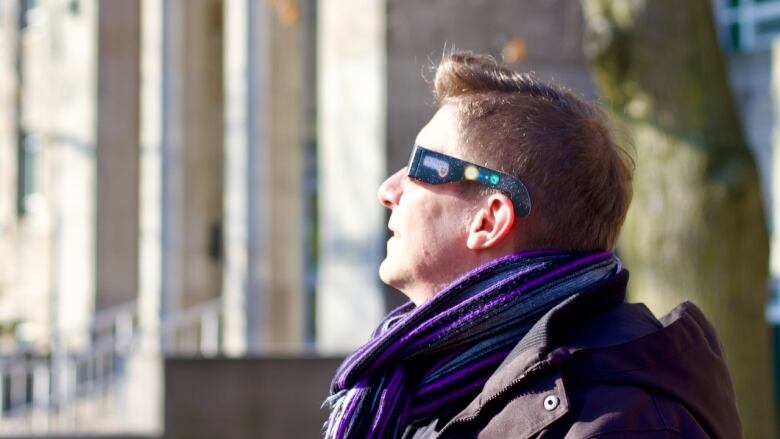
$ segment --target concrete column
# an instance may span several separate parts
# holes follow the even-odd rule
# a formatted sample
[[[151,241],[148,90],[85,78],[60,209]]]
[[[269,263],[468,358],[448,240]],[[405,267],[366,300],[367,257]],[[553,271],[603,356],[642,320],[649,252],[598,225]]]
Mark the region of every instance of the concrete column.
[[[141,336],[141,346],[128,360],[124,385],[121,391],[122,412],[133,414],[124,418],[124,430],[155,436],[162,435],[163,373],[159,339],[162,280],[162,115],[162,61],[163,57],[162,42],[163,4],[158,0],[141,0],[141,17],[139,102],[140,108],[139,128],[140,132],[139,195],[139,235],[138,250],[139,254],[138,303],[138,324]]]
[[[157,0],[141,0],[141,73],[139,86],[140,98],[140,147],[139,240],[139,284],[138,301],[139,325],[146,335],[156,334],[159,328],[160,312],[162,301],[162,126],[163,119],[162,102],[163,91],[162,50],[163,35],[162,28],[163,5]],[[151,349],[156,349],[157,339],[147,336],[144,340]]]
[[[301,127],[302,81],[300,12],[296,1],[279,1],[270,3],[241,0],[229,0],[226,4],[226,115],[226,231],[225,292],[226,341],[231,353],[257,353],[269,349],[301,349],[304,331],[303,254],[302,232],[303,222],[303,161]]]
[[[98,5],[98,54],[97,171],[96,301],[95,308],[99,310],[124,303],[136,298],[138,288],[139,236],[139,109],[140,89],[139,85],[140,65],[140,0],[102,0]]]
[[[303,154],[303,216],[305,220],[302,237],[304,245],[304,285],[304,337],[307,348],[314,347],[316,336],[316,302],[318,246],[319,226],[318,195],[319,191],[317,170],[318,162],[317,146],[318,142],[318,115],[317,92],[318,88],[317,53],[317,0],[306,0],[301,2],[302,32],[302,69],[303,73],[302,86],[302,114],[301,127]]]
[[[223,337],[225,350],[228,355],[238,356],[244,354],[247,348],[247,308],[248,238],[247,207],[248,203],[248,172],[247,151],[249,143],[247,126],[249,118],[247,105],[248,71],[247,59],[248,55],[248,4],[249,0],[225,0],[225,7],[225,54],[225,187],[224,204],[225,226],[225,262],[223,276],[223,304],[224,328]]]
[[[172,0],[163,3],[163,43],[162,214],[162,275],[163,313],[167,315],[219,296],[221,287],[222,258],[223,128],[223,73],[222,62],[223,40],[223,2],[219,0]]]
[[[41,72],[52,71],[53,67],[46,46],[49,39],[49,29],[38,22],[27,19],[21,3],[17,2],[17,19],[21,27],[18,37],[18,49],[16,65],[18,102],[25,102],[24,106],[19,105],[17,116],[18,129],[17,158],[19,177],[17,181],[17,206],[19,217],[17,228],[17,241],[14,255],[17,261],[17,294],[9,300],[9,305],[16,308],[13,313],[20,322],[15,334],[18,342],[25,344],[33,343],[40,346],[48,343],[54,320],[52,282],[55,261],[52,255],[52,244],[53,214],[49,200],[51,195],[50,186],[49,163],[52,154],[43,134],[49,130],[49,122],[52,104],[42,98],[53,96],[53,84],[42,77]],[[44,9],[40,4],[37,9],[39,18]]]
[[[269,169],[271,164],[268,143],[268,95],[270,91],[271,77],[268,67],[264,62],[268,59],[271,32],[269,28],[268,8],[265,2],[255,2],[248,0],[246,12],[249,21],[247,31],[247,117],[247,185],[247,255],[248,259],[247,274],[247,288],[245,292],[246,328],[246,346],[248,352],[256,353],[262,349],[267,339],[267,331],[265,325],[265,315],[267,307],[265,296],[272,274],[269,260],[270,250],[270,214],[273,203],[271,199]]]
[[[16,2],[12,0],[0,0],[0,297],[13,297],[15,265],[17,259],[14,250],[14,242],[16,233],[17,177],[17,138],[16,134],[17,112],[17,104],[16,93],[18,85],[16,75],[17,37]],[[14,318],[12,305],[3,301],[0,306],[0,321],[8,321]]]
[[[42,64],[33,72],[38,86],[44,82],[52,85],[48,92],[40,88],[32,93],[39,93],[43,142],[51,151],[49,166],[44,172],[49,178],[49,198],[52,217],[53,247],[52,251],[54,272],[51,287],[51,294],[54,310],[52,318],[61,341],[71,346],[80,346],[88,342],[86,328],[92,316],[94,299],[95,235],[95,176],[96,54],[97,8],[96,1],[81,1],[76,8],[63,8],[58,1],[40,2],[45,15],[40,24],[47,28],[48,40],[40,55],[52,58],[47,69]]]
[[[386,6],[384,0],[348,0],[337,2],[320,0],[318,4],[319,22],[319,106],[320,244],[317,326],[318,346],[322,351],[347,351],[364,342],[383,315],[383,300],[377,272],[384,250],[384,214],[376,199],[376,191],[385,174],[385,150],[386,64],[385,60]]]
[[[302,116],[302,70],[301,23],[299,2],[294,0],[278,0],[271,3],[272,9],[266,14],[268,29],[268,47],[266,60],[255,59],[256,69],[270,68],[265,116],[267,129],[265,142],[253,142],[254,147],[267,144],[266,189],[272,200],[268,214],[266,260],[269,265],[270,278],[265,293],[266,306],[263,315],[267,331],[266,342],[272,347],[287,349],[299,349],[303,340],[304,293],[303,288],[303,153],[301,120]],[[261,195],[250,191],[253,197]]]

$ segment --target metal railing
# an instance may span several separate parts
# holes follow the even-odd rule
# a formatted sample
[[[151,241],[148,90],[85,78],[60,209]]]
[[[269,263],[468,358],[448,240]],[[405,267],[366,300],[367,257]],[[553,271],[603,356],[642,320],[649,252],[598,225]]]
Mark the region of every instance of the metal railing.
[[[163,350],[166,355],[183,354],[196,354],[208,357],[216,355],[222,350],[220,345],[222,303],[221,299],[217,298],[188,308],[171,315],[162,322],[160,334],[163,342]]]
[[[128,379],[127,365],[134,354],[153,355],[161,362],[164,355],[192,354],[213,357],[221,352],[221,300],[215,299],[178,312],[167,317],[158,328],[144,329],[139,326],[135,301],[98,312],[88,326],[58,333],[52,339],[51,350],[43,354],[27,350],[0,357],[0,434],[38,434],[54,432],[101,432],[122,429],[124,417],[133,413],[121,413],[121,389]],[[140,337],[154,337],[162,341],[162,352],[142,352]],[[72,340],[84,340],[88,342],[74,347]]]

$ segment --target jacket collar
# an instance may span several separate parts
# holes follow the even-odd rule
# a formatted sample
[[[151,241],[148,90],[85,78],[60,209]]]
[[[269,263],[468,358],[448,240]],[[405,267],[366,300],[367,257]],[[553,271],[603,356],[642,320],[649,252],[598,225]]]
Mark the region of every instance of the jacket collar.
[[[500,392],[517,378],[524,375],[544,360],[547,366],[559,364],[565,359],[558,350],[549,356],[554,347],[560,346],[560,338],[585,320],[625,301],[625,290],[628,279],[628,272],[623,270],[611,278],[595,284],[590,288],[568,298],[542,316],[513,349],[494,374],[484,387],[483,394],[492,394]]]
[[[534,381],[533,391],[523,392],[518,396],[513,394],[512,405],[518,404],[522,407],[539,407],[538,413],[527,413],[530,419],[517,421],[505,427],[511,429],[511,437],[528,437],[541,430],[568,412],[568,399],[560,370],[557,366],[565,361],[572,353],[558,349],[550,352],[562,336],[588,318],[625,301],[625,291],[628,279],[628,271],[622,270],[614,276],[568,298],[542,316],[514,348],[487,382],[482,391],[468,406],[451,420],[441,431],[443,433],[459,424],[465,424],[477,418],[487,405],[498,401],[515,386],[522,385],[533,377]],[[555,408],[549,411],[545,400],[551,397],[558,398]]]

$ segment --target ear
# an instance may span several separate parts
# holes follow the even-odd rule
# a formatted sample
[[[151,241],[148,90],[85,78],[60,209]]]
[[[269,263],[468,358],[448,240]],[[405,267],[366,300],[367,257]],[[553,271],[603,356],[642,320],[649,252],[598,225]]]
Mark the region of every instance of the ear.
[[[515,215],[513,205],[511,201],[506,195],[498,193],[490,196],[487,200],[487,205],[479,209],[470,223],[467,241],[467,248],[474,250],[481,250],[490,248],[496,246],[507,237],[514,223]]]

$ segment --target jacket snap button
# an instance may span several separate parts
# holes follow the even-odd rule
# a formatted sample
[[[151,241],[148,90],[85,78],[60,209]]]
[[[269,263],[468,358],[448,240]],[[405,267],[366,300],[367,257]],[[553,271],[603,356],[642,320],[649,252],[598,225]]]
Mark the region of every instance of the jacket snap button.
[[[553,395],[549,395],[545,398],[544,403],[544,408],[549,411],[551,411],[557,408],[560,402],[559,398],[557,396]]]

